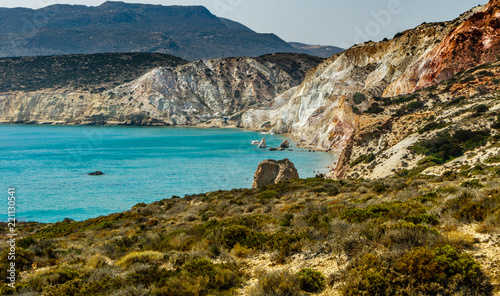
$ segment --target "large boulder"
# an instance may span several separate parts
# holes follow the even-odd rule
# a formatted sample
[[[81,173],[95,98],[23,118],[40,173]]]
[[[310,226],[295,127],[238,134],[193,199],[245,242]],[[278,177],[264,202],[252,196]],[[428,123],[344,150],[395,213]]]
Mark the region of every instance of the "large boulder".
[[[258,188],[284,181],[295,179],[299,178],[299,175],[293,163],[288,159],[278,160],[280,161],[272,160],[271,159],[263,161],[259,164],[254,176],[253,188]]]

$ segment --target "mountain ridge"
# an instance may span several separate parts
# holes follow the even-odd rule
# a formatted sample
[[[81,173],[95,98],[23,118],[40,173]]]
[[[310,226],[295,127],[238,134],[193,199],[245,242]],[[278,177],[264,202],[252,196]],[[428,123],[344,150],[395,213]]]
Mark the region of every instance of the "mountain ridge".
[[[81,54],[124,52],[155,52],[174,55],[190,61],[205,59],[241,56],[253,57],[278,52],[313,53],[309,51],[295,48],[274,34],[265,34],[257,33],[241,24],[215,16],[204,6],[169,6],[115,2],[109,1],[97,6],[57,4],[35,10],[24,8],[0,8],[0,57]]]

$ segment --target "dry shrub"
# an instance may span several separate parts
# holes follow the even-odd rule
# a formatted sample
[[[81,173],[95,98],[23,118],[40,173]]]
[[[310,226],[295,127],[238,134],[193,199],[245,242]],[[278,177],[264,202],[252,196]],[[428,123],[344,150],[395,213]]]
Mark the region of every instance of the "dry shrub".
[[[87,267],[94,269],[100,268],[104,266],[108,265],[109,262],[111,262],[111,259],[107,257],[100,254],[95,254],[87,260]]]
[[[473,236],[467,233],[466,233],[459,231],[451,231],[443,234],[443,235],[449,244],[453,246],[461,249],[468,248],[472,247],[475,242],[475,240]]]
[[[116,262],[115,264],[122,267],[126,268],[135,263],[140,263],[159,264],[163,261],[164,257],[165,257],[163,253],[156,251],[145,251],[143,252],[133,252],[126,255]]]
[[[232,248],[231,253],[235,256],[239,258],[245,258],[251,255],[254,251],[254,249],[243,246],[238,243]]]
[[[260,270],[257,274],[258,283],[257,284],[252,291],[250,295],[259,296],[299,296],[303,294],[300,291],[300,281],[298,277],[294,275],[287,271],[276,271],[268,273]]]

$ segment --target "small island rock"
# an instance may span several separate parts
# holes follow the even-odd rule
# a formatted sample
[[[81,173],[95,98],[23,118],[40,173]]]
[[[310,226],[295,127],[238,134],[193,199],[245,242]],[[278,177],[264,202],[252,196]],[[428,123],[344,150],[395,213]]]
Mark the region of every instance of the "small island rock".
[[[288,140],[284,140],[280,145],[280,148],[289,148],[290,145]]]
[[[104,175],[104,173],[100,171],[97,171],[90,173],[87,175],[96,176]]]
[[[299,178],[299,175],[293,163],[288,159],[279,160],[279,161],[269,159],[264,161],[259,164],[254,176],[254,180],[252,188],[258,188],[273,184],[280,182]]]
[[[265,137],[264,137],[259,144],[258,148],[263,148],[261,149],[267,148],[267,144],[266,143]]]

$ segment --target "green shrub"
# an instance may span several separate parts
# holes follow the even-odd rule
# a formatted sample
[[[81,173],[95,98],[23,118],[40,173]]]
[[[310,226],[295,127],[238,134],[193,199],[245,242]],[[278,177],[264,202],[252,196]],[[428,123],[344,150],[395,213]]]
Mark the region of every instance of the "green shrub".
[[[418,247],[405,253],[394,261],[372,254],[368,254],[355,261],[348,269],[343,290],[344,295],[491,295],[492,287],[482,272],[479,264],[468,253],[461,253],[447,245],[433,249],[426,247]]]
[[[478,179],[474,179],[472,180],[463,182],[461,185],[462,187],[469,188],[481,188],[485,186],[481,184]]]
[[[251,248],[259,248],[266,242],[267,238],[265,234],[252,230],[245,226],[237,225],[232,225],[223,229],[221,237],[221,242],[226,248],[231,249],[237,244]]]
[[[277,191],[272,189],[269,189],[256,195],[256,197],[257,199],[266,200],[279,198],[279,196]]]
[[[269,273],[261,272],[257,275],[258,282],[257,284],[250,295],[261,296],[267,296],[271,295],[276,296],[300,296],[300,281],[297,276],[294,275],[287,271],[277,271]]]
[[[15,261],[14,259],[16,271],[18,273],[22,271],[30,269],[33,263],[34,254],[28,250],[18,246],[15,250]],[[0,275],[1,277],[0,282],[6,282],[8,274],[7,270],[10,268],[10,263],[13,262],[8,260],[10,248],[5,248],[0,254]]]
[[[311,189],[312,192],[321,193],[327,193],[328,196],[335,196],[339,194],[340,192],[340,185],[336,183],[325,183],[320,186],[315,187]]]
[[[361,163],[365,163],[368,164],[372,162],[375,158],[375,156],[373,153],[369,153],[371,154],[363,155],[359,156],[358,158],[351,163],[351,167],[354,167]]]
[[[203,258],[198,257],[191,260],[186,263],[182,268],[182,272],[185,274],[195,278],[204,277],[208,279],[207,285],[207,289],[219,291],[224,290],[228,290],[234,287],[239,283],[240,279],[240,275],[236,272],[237,268],[235,265],[223,264],[213,264],[210,260]]]
[[[411,146],[411,150],[418,154],[433,157],[433,162],[440,164],[445,163],[454,158],[461,156],[466,151],[473,150],[486,144],[491,132],[487,130],[478,131],[462,130],[458,130],[452,136],[447,132],[441,132],[435,137],[430,139],[422,140]]]
[[[366,96],[364,94],[357,92],[353,95],[353,99],[354,103],[358,105],[365,101],[366,101]]]
[[[495,155],[493,156],[492,156],[486,159],[484,162],[485,163],[493,164],[494,163],[500,163],[500,155]]]
[[[384,112],[384,108],[380,107],[379,103],[374,103],[364,112],[371,114],[378,114]]]
[[[473,109],[476,114],[482,114],[488,112],[489,110],[488,106],[484,104],[481,104],[477,106]]]
[[[435,216],[427,214],[420,214],[418,215],[411,215],[404,218],[405,221],[414,223],[415,224],[420,224],[424,223],[435,226],[439,224],[439,221]]]
[[[296,274],[300,282],[300,286],[303,291],[314,293],[320,292],[324,289],[325,285],[325,278],[321,272],[307,268],[304,268]]]
[[[375,217],[375,216],[371,211],[367,209],[363,209],[353,208],[354,209],[349,209],[345,211],[341,214],[341,218],[351,223],[360,223]]]
[[[420,109],[424,106],[424,102],[420,101],[416,101],[409,103],[406,105],[397,110],[396,109],[395,116],[402,116],[409,113],[412,113]]]
[[[420,134],[434,130],[439,129],[441,129],[447,126],[447,125],[444,121],[440,121],[438,122],[433,122],[429,123],[422,128],[418,130],[419,134]]]
[[[487,216],[487,208],[483,205],[478,203],[472,202],[471,202],[461,207],[461,209],[456,213],[455,217],[460,220],[466,222],[481,222],[485,220]]]

